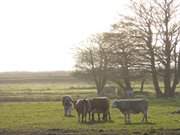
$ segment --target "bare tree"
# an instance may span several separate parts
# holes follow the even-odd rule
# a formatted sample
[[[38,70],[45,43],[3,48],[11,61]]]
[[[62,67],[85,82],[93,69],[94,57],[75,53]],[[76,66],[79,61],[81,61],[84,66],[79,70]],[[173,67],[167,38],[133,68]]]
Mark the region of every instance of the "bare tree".
[[[156,24],[154,18],[154,7],[151,3],[151,1],[144,1],[147,3],[143,3],[143,1],[132,1],[132,9],[134,9],[134,17],[130,18],[129,20],[133,23],[135,27],[139,32],[137,36],[137,38],[140,38],[143,42],[142,47],[145,51],[146,49],[147,56],[146,54],[144,58],[149,62],[151,68],[152,78],[155,91],[157,96],[162,96],[162,93],[159,84],[157,68],[158,66],[157,67],[158,62],[156,60],[156,51],[155,51],[157,47],[157,37],[158,37],[156,29],[155,30]],[[148,2],[148,6],[147,4]]]
[[[137,41],[134,37],[134,35],[135,31],[131,29],[127,29],[129,28],[128,24],[126,24],[122,23],[118,25],[118,29],[115,25],[116,28],[113,29],[112,32],[106,33],[104,33],[104,40],[106,43],[108,47],[109,54],[111,54],[111,59],[110,61],[112,70],[111,75],[108,76],[114,76],[110,79],[112,80],[118,84],[124,91],[125,94],[129,92],[127,91],[132,91],[133,89],[131,85],[132,77],[133,76],[132,72],[134,72],[136,70],[140,70],[142,66],[140,65],[142,58],[141,60],[140,54],[142,53],[140,50],[139,45]]]
[[[154,87],[157,97],[164,96],[171,97],[175,96],[176,87],[180,80],[180,49],[179,45],[180,37],[180,21],[178,20],[179,14],[179,6],[176,0],[131,0],[131,4],[132,14],[128,16],[123,16],[122,20],[118,23],[113,25],[113,31],[96,36],[88,41],[89,46],[84,48],[79,49],[78,53],[77,62],[77,69],[80,69],[91,75],[95,81],[98,93],[103,89],[106,83],[109,78],[119,84],[120,87],[124,89],[124,91],[132,89],[131,83],[132,77],[131,73],[135,71],[142,72],[140,71],[147,72],[146,71],[151,73]],[[163,78],[164,86],[164,92],[160,85],[160,78]],[[142,87],[145,81],[142,80]]]
[[[175,0],[131,0],[131,8],[133,12],[132,16],[124,16],[124,23],[131,24],[131,29],[138,31],[135,36],[138,41],[140,41],[141,47],[147,53],[144,57],[147,61],[147,65],[149,65],[151,69],[152,77],[155,90],[156,94],[158,97],[163,95],[163,93],[159,85],[159,77],[160,77],[158,72],[159,68],[163,68],[164,87],[164,96],[174,96],[176,86],[179,82],[178,77],[179,70],[178,63],[178,58],[179,52],[178,54],[177,46],[179,42],[180,24],[177,18],[178,9],[178,5]],[[174,71],[172,74],[172,68]]]
[[[154,0],[155,5],[156,17],[156,22],[159,33],[159,44],[161,47],[161,55],[158,55],[160,61],[163,67],[164,71],[163,75],[164,81],[164,91],[165,96],[174,96],[175,94],[176,85],[178,84],[178,52],[177,47],[179,43],[180,35],[180,22],[178,18],[179,16],[178,14],[179,6],[176,0]],[[173,68],[174,72],[171,72]]]
[[[104,44],[105,44],[102,39],[102,35],[101,34],[97,34],[88,39],[83,45],[82,47],[77,49],[76,62],[76,68],[77,72],[78,70],[85,73],[87,75],[92,78],[95,83],[97,90],[97,94],[100,94],[104,87],[107,81],[107,75],[108,61],[108,57],[106,52],[106,48],[104,48]]]

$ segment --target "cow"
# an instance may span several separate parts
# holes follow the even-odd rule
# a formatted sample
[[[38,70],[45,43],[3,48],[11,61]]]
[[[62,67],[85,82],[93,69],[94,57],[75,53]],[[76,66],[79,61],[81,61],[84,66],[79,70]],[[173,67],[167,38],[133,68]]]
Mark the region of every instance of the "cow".
[[[111,120],[110,111],[110,102],[108,98],[106,97],[95,97],[97,98],[93,98],[89,100],[91,104],[91,105],[92,121],[96,120],[94,118],[94,114],[97,113],[98,115],[98,119],[100,122],[100,115],[102,112],[103,116],[103,120],[108,121],[106,120]]]
[[[73,106],[73,100],[71,96],[67,95],[65,95],[64,97],[63,95],[62,101],[63,107],[64,105],[64,116],[71,116],[71,114]]]
[[[112,107],[114,108],[118,108],[124,115],[125,119],[125,123],[131,123],[130,117],[130,113],[136,114],[139,113],[143,113],[143,117],[142,122],[146,122],[148,121],[147,118],[148,105],[148,101],[144,99],[121,99],[119,100],[114,100],[112,103]]]
[[[74,101],[74,106],[77,112],[78,116],[78,122],[87,122],[87,117],[86,119],[88,113],[89,115],[89,119],[90,121],[90,117],[91,105],[89,101],[90,100],[84,99],[79,99],[76,101]]]

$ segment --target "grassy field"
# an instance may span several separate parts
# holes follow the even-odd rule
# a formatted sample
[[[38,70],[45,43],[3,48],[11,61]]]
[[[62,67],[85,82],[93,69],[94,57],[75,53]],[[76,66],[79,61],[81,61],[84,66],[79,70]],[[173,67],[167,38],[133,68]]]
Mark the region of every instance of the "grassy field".
[[[146,125],[141,123],[142,114],[132,115],[132,124],[124,124],[124,119],[122,114],[116,109],[111,109],[112,121],[106,122],[99,122],[82,124],[77,122],[77,116],[75,110],[73,110],[73,117],[64,117],[63,111],[63,107],[61,101],[61,97],[68,94],[72,95],[74,99],[88,97],[92,97],[96,96],[96,91],[94,86],[87,84],[79,82],[79,83],[71,81],[72,82],[66,82],[48,82],[44,83],[40,82],[26,83],[0,83],[0,135],[17,135],[21,134],[26,135],[59,135],[57,134],[66,135],[75,134],[79,135],[84,134],[90,135],[91,134],[114,135],[118,134],[123,135],[131,134],[138,135],[144,134],[145,135],[150,134],[155,135],[167,135],[180,134],[180,114],[171,114],[175,111],[180,110],[180,96],[173,98],[166,99],[164,98],[158,99],[154,96],[152,83],[146,84],[144,88],[145,92],[144,94],[139,94],[139,84],[134,82],[135,93],[137,97],[143,97],[148,99],[149,103],[149,121]],[[179,86],[176,91],[180,91]]]
[[[92,86],[86,85],[78,85],[46,84],[34,84],[27,83],[29,84],[0,84],[0,94],[1,98],[0,107],[0,133],[5,134],[12,134],[6,132],[10,132],[20,134],[20,131],[25,131],[34,134],[34,131],[40,130],[40,133],[44,134],[48,132],[59,133],[61,129],[65,132],[76,132],[80,130],[82,134],[88,133],[93,134],[103,131],[103,133],[116,132],[116,133],[137,134],[147,133],[156,134],[158,130],[161,135],[162,131],[169,129],[176,132],[180,132],[180,114],[173,114],[171,113],[179,109],[180,109],[180,96],[173,99],[156,99],[153,95],[152,91],[148,90],[151,93],[148,95],[140,95],[146,97],[149,101],[149,123],[145,124],[140,123],[142,116],[141,114],[136,115],[132,115],[132,124],[128,125],[124,123],[123,115],[116,109],[111,109],[112,121],[106,122],[102,122],[82,124],[77,122],[77,116],[75,110],[73,112],[73,117],[68,118],[63,116],[63,108],[62,104],[60,100],[63,95],[70,94],[75,98],[87,97],[91,97],[96,96],[96,91]],[[144,89],[151,89],[150,85],[146,85]],[[90,131],[94,131],[93,133]]]
[[[89,84],[81,83],[67,83],[69,82],[63,83],[51,83],[47,82],[49,83],[14,83],[0,84],[0,102],[9,101],[18,102],[23,101],[21,102],[28,101],[60,101],[63,95],[72,95],[76,100],[76,98],[80,98],[96,96],[96,91],[95,86]],[[152,85],[153,84],[146,84],[144,87],[144,92],[149,94],[152,95],[154,94],[154,89]],[[135,85],[134,83],[134,89],[136,93],[139,93],[139,89],[140,85],[136,83]],[[177,92],[180,92],[180,88],[178,85],[177,90]]]
[[[57,101],[61,100],[62,96],[65,95],[73,95],[74,98],[87,97],[94,96],[96,95],[96,91],[94,87],[86,84],[71,84],[53,83],[45,83],[47,84],[41,83],[25,83],[23,84],[0,84],[0,100],[1,102],[8,101],[23,101],[21,102],[28,101]]]
[[[23,130],[34,131],[39,129],[43,130],[52,129],[60,129],[69,130],[67,129],[76,130],[89,130],[87,131],[95,130],[99,130],[101,129],[107,131],[111,130],[114,131],[119,131],[138,132],[142,133],[147,132],[151,132],[157,129],[170,129],[172,130],[179,129],[180,125],[180,114],[171,114],[179,108],[180,102],[180,97],[175,99],[167,99],[169,100],[161,99],[149,99],[150,103],[149,114],[149,123],[145,124],[141,124],[141,120],[142,116],[141,114],[136,115],[132,115],[132,124],[124,124],[124,120],[122,114],[117,110],[111,108],[112,121],[106,122],[102,122],[82,124],[77,122],[77,118],[75,110],[73,112],[73,117],[64,117],[63,112],[63,108],[61,102],[26,102],[20,103],[16,102],[12,103],[0,103],[0,129],[8,130],[13,131],[19,131]]]

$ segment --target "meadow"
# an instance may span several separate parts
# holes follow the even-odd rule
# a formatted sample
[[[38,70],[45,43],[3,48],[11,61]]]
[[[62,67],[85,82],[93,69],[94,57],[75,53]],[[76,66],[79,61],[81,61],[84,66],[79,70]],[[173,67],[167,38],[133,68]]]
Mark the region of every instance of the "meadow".
[[[149,102],[148,123],[144,124],[141,124],[142,114],[132,115],[132,124],[125,124],[123,115],[117,109],[111,108],[112,120],[107,122],[99,122],[97,121],[93,123],[90,122],[86,123],[77,123],[77,117],[76,112],[77,111],[73,110],[73,117],[64,117],[63,108],[61,101],[61,97],[68,94],[73,96],[74,99],[88,97],[92,97],[96,96],[96,91],[94,86],[90,84],[86,84],[81,82],[69,82],[71,83],[66,82],[50,83],[52,82],[42,83],[29,83],[14,83],[1,83],[0,86],[0,135],[22,134],[26,135],[33,134],[40,134],[38,135],[47,134],[55,135],[58,134],[73,134],[77,135],[86,134],[88,135],[93,134],[101,134],[105,135],[112,134],[118,134],[122,135],[131,134],[138,134],[136,135],[145,134],[171,134],[171,135],[180,133],[180,114],[174,112],[180,109],[180,96],[173,98],[166,99],[162,98],[158,99],[154,96],[152,84],[146,84],[144,89],[144,93],[139,93],[139,84],[135,83],[136,92],[135,93],[137,97],[142,97],[147,98]]]

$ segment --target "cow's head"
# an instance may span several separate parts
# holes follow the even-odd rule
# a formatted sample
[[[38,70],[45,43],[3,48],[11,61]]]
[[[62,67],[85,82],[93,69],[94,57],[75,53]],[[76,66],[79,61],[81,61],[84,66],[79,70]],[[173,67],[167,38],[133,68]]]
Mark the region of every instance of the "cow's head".
[[[112,103],[112,108],[117,108],[118,106],[118,101],[116,100],[115,99]]]

